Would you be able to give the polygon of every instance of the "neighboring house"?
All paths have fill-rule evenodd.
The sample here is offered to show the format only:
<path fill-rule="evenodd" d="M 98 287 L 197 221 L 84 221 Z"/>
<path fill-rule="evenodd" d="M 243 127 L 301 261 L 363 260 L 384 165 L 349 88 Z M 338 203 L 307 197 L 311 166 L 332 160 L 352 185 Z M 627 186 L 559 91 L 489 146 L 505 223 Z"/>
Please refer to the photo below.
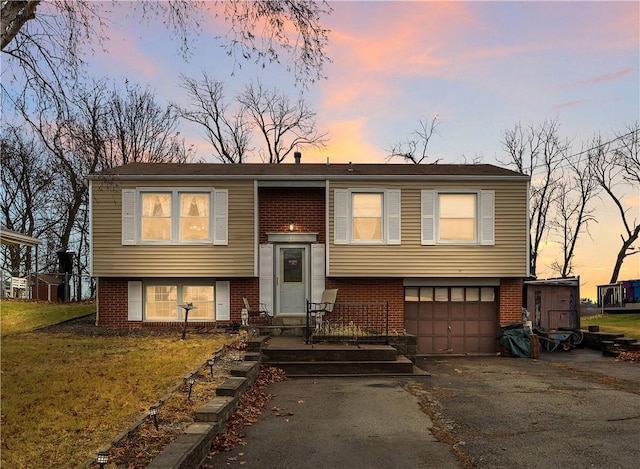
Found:
<path fill-rule="evenodd" d="M 204 324 L 239 322 L 244 296 L 253 304 L 264 303 L 277 317 L 305 314 L 305 300 L 319 301 L 324 289 L 339 288 L 338 302 L 384 301 L 389 303 L 389 330 L 418 335 L 418 353 L 449 351 L 472 353 L 494 352 L 499 325 L 521 320 L 523 279 L 528 277 L 528 176 L 491 165 L 322 164 L 142 164 L 134 163 L 89 176 L 92 232 L 92 273 L 98 280 L 98 324 L 123 327 L 173 326 L 182 323 L 184 311 L 178 305 L 191 302 L 197 308 L 189 312 L 188 321 Z"/>

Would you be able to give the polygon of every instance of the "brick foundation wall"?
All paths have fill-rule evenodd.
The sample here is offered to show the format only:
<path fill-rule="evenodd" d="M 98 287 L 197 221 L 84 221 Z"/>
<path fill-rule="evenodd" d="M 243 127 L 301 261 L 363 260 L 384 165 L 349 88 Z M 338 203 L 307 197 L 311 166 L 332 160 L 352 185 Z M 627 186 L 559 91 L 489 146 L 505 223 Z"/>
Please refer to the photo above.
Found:
<path fill-rule="evenodd" d="M 523 284 L 522 279 L 503 278 L 500 282 L 499 293 L 499 324 L 502 326 L 515 322 L 522 322 Z"/>
<path fill-rule="evenodd" d="M 389 302 L 389 331 L 391 335 L 395 332 L 401 333 L 404 329 L 404 294 L 403 279 L 369 278 L 351 279 L 326 278 L 326 289 L 339 288 L 337 302 Z"/>
<path fill-rule="evenodd" d="M 259 239 L 261 244 L 267 243 L 266 232 L 289 232 L 289 223 L 293 222 L 295 226 L 294 232 L 309 232 L 318 233 L 317 242 L 322 244 L 326 243 L 325 228 L 325 188 L 310 188 L 259 188 Z"/>

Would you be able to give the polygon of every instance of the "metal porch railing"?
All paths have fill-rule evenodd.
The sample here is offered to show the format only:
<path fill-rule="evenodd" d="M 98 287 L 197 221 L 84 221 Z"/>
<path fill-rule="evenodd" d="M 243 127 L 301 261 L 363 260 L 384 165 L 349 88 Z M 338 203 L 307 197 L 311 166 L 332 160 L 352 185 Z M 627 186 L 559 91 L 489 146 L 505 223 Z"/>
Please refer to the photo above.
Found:
<path fill-rule="evenodd" d="M 321 342 L 341 342 L 389 344 L 389 307 L 388 302 L 335 302 L 332 312 L 327 312 L 317 308 L 320 304 L 307 301 L 306 328 L 305 336 L 307 344 Z"/>

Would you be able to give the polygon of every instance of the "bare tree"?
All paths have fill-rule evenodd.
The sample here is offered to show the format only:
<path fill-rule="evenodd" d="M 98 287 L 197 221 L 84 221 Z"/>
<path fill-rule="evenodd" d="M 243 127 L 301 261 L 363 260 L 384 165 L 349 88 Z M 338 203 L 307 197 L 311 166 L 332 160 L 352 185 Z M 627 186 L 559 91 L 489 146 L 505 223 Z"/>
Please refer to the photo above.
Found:
<path fill-rule="evenodd" d="M 41 238 L 51 226 L 47 214 L 55 194 L 51 192 L 52 171 L 45 158 L 41 158 L 41 149 L 37 140 L 25 129 L 7 125 L 3 130 L 0 139 L 0 151 L 2 159 L 0 202 L 1 224 L 9 229 L 34 237 Z M 32 250 L 16 245 L 3 246 L 3 269 L 16 272 L 32 270 Z"/>
<path fill-rule="evenodd" d="M 421 163 L 430 157 L 427 151 L 430 142 L 434 134 L 438 134 L 437 129 L 440 124 L 439 118 L 437 115 L 430 118 L 419 119 L 419 129 L 413 131 L 410 137 L 402 141 L 397 142 L 388 150 L 389 154 L 388 159 L 400 158 L 417 165 Z M 431 163 L 437 163 L 441 160 L 437 159 Z"/>
<path fill-rule="evenodd" d="M 533 277 L 537 275 L 537 259 L 542 241 L 549 236 L 549 212 L 559 192 L 559 180 L 561 175 L 558 169 L 566 160 L 569 142 L 560 137 L 558 120 L 547 120 L 539 126 L 530 125 L 525 128 L 520 124 L 515 125 L 513 129 L 504 131 L 503 147 L 507 154 L 508 159 L 502 163 L 531 177 L 529 225 L 530 223 L 530 272 Z"/>
<path fill-rule="evenodd" d="M 225 100 L 223 82 L 214 80 L 205 73 L 200 81 L 182 75 L 182 86 L 187 92 L 190 98 L 189 107 L 174 105 L 183 118 L 204 127 L 206 135 L 214 150 L 213 156 L 223 163 L 243 163 L 251 151 L 249 147 L 251 127 L 245 116 L 244 107 L 234 111 L 230 110 L 230 103 Z"/>
<path fill-rule="evenodd" d="M 92 128 L 91 133 L 101 132 L 108 136 L 99 143 L 105 146 L 104 151 L 107 160 L 102 164 L 108 167 L 135 162 L 186 162 L 192 158 L 191 152 L 185 149 L 184 140 L 178 131 L 179 115 L 172 106 L 163 107 L 157 102 L 150 88 L 143 89 L 138 85 L 130 85 L 127 81 L 124 95 L 113 89 L 106 105 L 106 114 L 99 120 L 102 128 Z M 87 112 L 98 112 L 97 107 L 90 104 L 85 107 Z"/>
<path fill-rule="evenodd" d="M 624 231 L 621 235 L 621 243 L 612 272 L 610 283 L 617 282 L 623 263 L 627 257 L 638 254 L 640 250 L 634 245 L 640 237 L 640 220 L 630 214 L 631 205 L 624 199 L 629 195 L 629 191 L 635 191 L 636 196 L 638 189 L 637 181 L 639 177 L 637 164 L 639 152 L 640 127 L 637 123 L 628 128 L 626 133 L 618 134 L 612 141 L 603 143 L 600 137 L 596 140 L 595 152 L 590 155 L 589 163 L 595 179 L 600 187 L 617 208 Z"/>
<path fill-rule="evenodd" d="M 567 170 L 558 181 L 557 197 L 553 200 L 553 208 L 554 216 L 550 219 L 550 224 L 557 236 L 562 247 L 562 260 L 552 262 L 551 269 L 559 274 L 561 278 L 567 278 L 573 274 L 575 249 L 580 235 L 584 232 L 588 232 L 588 224 L 596 220 L 591 203 L 598 193 L 598 186 L 591 174 L 590 164 L 581 159 L 575 161 L 567 160 Z"/>
<path fill-rule="evenodd" d="M 292 102 L 286 95 L 274 89 L 268 90 L 259 82 L 247 85 L 237 100 L 245 107 L 249 119 L 264 143 L 266 148 L 259 154 L 263 160 L 269 163 L 281 163 L 291 153 L 296 149 L 311 147 L 321 148 L 325 146 L 328 134 L 319 132 L 316 127 L 315 114 L 301 95 L 296 102 Z"/>
<path fill-rule="evenodd" d="M 144 19 L 159 18 L 177 40 L 181 52 L 186 59 L 189 55 L 191 39 L 202 30 L 200 22 L 209 10 L 222 17 L 231 25 L 223 43 L 230 56 L 254 61 L 263 65 L 281 60 L 281 54 L 285 55 L 297 79 L 303 82 L 313 81 L 323 77 L 323 66 L 328 60 L 325 52 L 328 41 L 328 31 L 320 26 L 321 16 L 330 14 L 331 9 L 327 3 L 308 0 L 243 1 L 233 0 L 209 2 L 205 0 L 141 0 L 133 3 Z M 108 3 L 85 0 L 53 0 L 49 1 L 31 0 L 22 1 L 2 0 L 1 5 L 1 49 L 10 63 L 15 62 L 24 74 L 25 82 L 38 88 L 52 86 L 52 91 L 67 79 L 75 80 L 83 63 L 86 48 L 105 47 L 107 27 L 111 16 Z M 215 35 L 214 41 L 222 39 Z"/>

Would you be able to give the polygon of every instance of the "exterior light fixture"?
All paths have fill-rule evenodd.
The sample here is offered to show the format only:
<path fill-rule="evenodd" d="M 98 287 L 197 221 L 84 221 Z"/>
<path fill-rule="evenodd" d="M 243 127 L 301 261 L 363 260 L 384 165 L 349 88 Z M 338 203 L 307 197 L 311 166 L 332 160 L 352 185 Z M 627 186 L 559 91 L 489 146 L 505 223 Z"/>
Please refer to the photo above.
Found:
<path fill-rule="evenodd" d="M 157 416 L 158 410 L 157 406 L 152 406 L 149 408 L 149 412 L 152 417 L 153 417 L 154 423 L 156 430 L 159 430 L 159 428 L 157 420 Z"/>
<path fill-rule="evenodd" d="M 293 222 L 292 221 L 289 225 L 289 231 L 292 232 L 294 231 L 295 227 L 295 223 Z"/>
<path fill-rule="evenodd" d="M 109 452 L 107 451 L 99 451 L 97 455 L 96 462 L 100 465 L 100 469 L 104 469 L 105 463 L 106 465 L 109 461 Z"/>
<path fill-rule="evenodd" d="M 215 361 L 214 358 L 212 358 L 208 360 L 208 365 L 210 368 L 210 375 L 212 379 L 213 377 L 213 369 Z"/>
<path fill-rule="evenodd" d="M 195 382 L 195 378 L 193 375 L 189 378 L 188 382 L 189 384 L 188 399 L 190 400 L 191 398 L 192 388 Z"/>

